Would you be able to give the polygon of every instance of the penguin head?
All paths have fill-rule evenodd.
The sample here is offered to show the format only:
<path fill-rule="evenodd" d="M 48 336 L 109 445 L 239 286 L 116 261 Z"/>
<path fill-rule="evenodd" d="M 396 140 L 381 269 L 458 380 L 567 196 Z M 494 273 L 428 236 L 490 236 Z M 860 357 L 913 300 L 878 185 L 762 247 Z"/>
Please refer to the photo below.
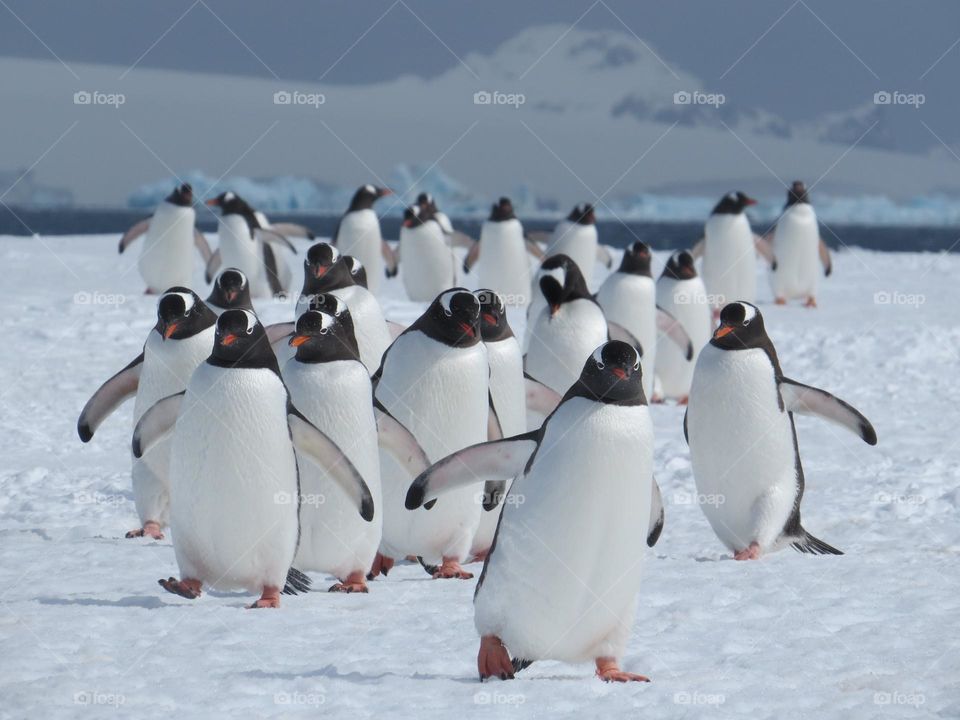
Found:
<path fill-rule="evenodd" d="M 499 294 L 489 289 L 481 289 L 474 292 L 480 304 L 480 325 L 482 339 L 487 342 L 498 341 L 514 335 L 508 321 L 505 306 Z"/>
<path fill-rule="evenodd" d="M 582 205 L 578 205 L 573 208 L 566 219 L 570 222 L 582 225 L 590 225 L 595 224 L 595 207 L 587 202 Z"/>
<path fill-rule="evenodd" d="M 796 204 L 804 203 L 809 204 L 810 202 L 805 184 L 801 181 L 798 180 L 793 182 L 790 188 L 788 189 L 786 202 L 784 207 L 786 208 Z"/>
<path fill-rule="evenodd" d="M 227 268 L 221 272 L 215 280 L 213 288 L 207 301 L 220 308 L 252 308 L 248 281 L 244 273 L 237 268 Z"/>
<path fill-rule="evenodd" d="M 425 224 L 434 217 L 429 207 L 424 207 L 420 205 L 413 205 L 405 208 L 403 218 L 402 224 L 404 228 L 411 228 L 418 227 Z"/>
<path fill-rule="evenodd" d="M 422 211 L 427 210 L 434 214 L 439 210 L 432 195 L 422 191 L 417 197 L 416 201 L 416 205 L 421 208 Z"/>
<path fill-rule="evenodd" d="M 324 277 L 335 265 L 339 260 L 341 256 L 338 249 L 334 246 L 324 242 L 313 244 L 308 250 L 304 261 L 305 277 L 311 277 L 317 279 Z"/>
<path fill-rule="evenodd" d="M 276 367 L 277 363 L 264 328 L 253 311 L 244 309 L 233 309 L 223 312 L 217 321 L 214 345 L 209 362 L 224 367 Z"/>
<path fill-rule="evenodd" d="M 167 290 L 159 299 L 157 309 L 157 323 L 154 328 L 164 340 L 173 339 L 177 340 L 190 337 L 212 325 L 216 320 L 216 316 L 193 291 L 184 287 L 176 286 Z"/>
<path fill-rule="evenodd" d="M 382 187 L 378 187 L 371 184 L 366 184 L 357 189 L 351 201 L 348 212 L 372 208 L 374 204 L 379 198 L 393 194 L 392 190 Z"/>
<path fill-rule="evenodd" d="M 765 348 L 769 346 L 770 342 L 765 330 L 763 318 L 757 307 L 744 301 L 739 301 L 725 305 L 720 314 L 720 323 L 709 343 L 724 350 L 735 350 Z"/>
<path fill-rule="evenodd" d="M 360 260 L 352 256 L 344 256 L 345 263 L 356 285 L 366 288 L 368 287 L 366 271 Z"/>
<path fill-rule="evenodd" d="M 480 304 L 476 296 L 465 288 L 458 287 L 449 289 L 439 294 L 429 306 L 423 316 L 415 323 L 416 327 L 431 337 L 452 347 L 467 347 L 477 344 L 480 340 Z"/>
<path fill-rule="evenodd" d="M 193 204 L 193 190 L 191 185 L 187 183 L 183 183 L 178 188 L 174 189 L 170 195 L 165 198 L 166 202 L 183 207 L 191 207 Z"/>
<path fill-rule="evenodd" d="M 508 197 L 501 197 L 498 201 L 491 206 L 491 212 L 488 220 L 492 222 L 501 222 L 517 218 L 511 201 Z"/>
<path fill-rule="evenodd" d="M 343 302 L 331 294 L 324 294 L 311 297 L 310 308 L 298 318 L 295 332 L 288 342 L 290 346 L 296 348 L 296 361 L 311 363 L 341 360 L 359 360 L 359 352 L 353 324 L 349 311 Z"/>
<path fill-rule="evenodd" d="M 563 304 L 572 300 L 590 298 L 591 296 L 581 271 L 575 262 L 568 256 L 564 254 L 557 254 L 546 259 L 540 267 L 538 285 L 549 306 L 551 316 L 555 315 Z"/>
<path fill-rule="evenodd" d="M 664 277 L 680 280 L 686 280 L 696 278 L 697 274 L 693 257 L 687 250 L 681 250 L 673 253 L 670 257 L 662 275 Z"/>
<path fill-rule="evenodd" d="M 224 216 L 231 215 L 239 215 L 243 217 L 251 231 L 251 239 L 253 239 L 252 231 L 262 226 L 257 218 L 255 210 L 244 200 L 238 195 L 231 191 L 227 191 L 217 196 L 206 201 L 207 206 L 218 207 Z"/>
<path fill-rule="evenodd" d="M 624 253 L 618 272 L 651 277 L 651 264 L 652 256 L 648 245 L 641 241 L 636 241 L 629 246 Z"/>
<path fill-rule="evenodd" d="M 302 294 L 307 295 L 329 291 L 354 285 L 355 281 L 348 264 L 337 248 L 327 243 L 322 242 L 313 244 L 308 250 L 304 262 L 304 280 Z"/>
<path fill-rule="evenodd" d="M 635 405 L 647 403 L 643 392 L 640 356 L 637 350 L 628 343 L 614 340 L 599 346 L 586 361 L 578 381 L 571 389 L 572 394 L 604 402 Z"/>
<path fill-rule="evenodd" d="M 740 214 L 749 206 L 755 205 L 757 201 L 740 191 L 728 193 L 722 198 L 713 209 L 712 214 Z"/>

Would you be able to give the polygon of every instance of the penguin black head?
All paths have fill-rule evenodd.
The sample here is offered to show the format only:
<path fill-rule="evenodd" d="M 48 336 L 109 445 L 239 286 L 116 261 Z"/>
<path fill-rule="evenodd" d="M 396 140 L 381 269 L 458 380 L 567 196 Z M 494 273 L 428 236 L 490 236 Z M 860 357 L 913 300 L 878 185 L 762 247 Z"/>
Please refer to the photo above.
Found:
<path fill-rule="evenodd" d="M 470 347 L 480 342 L 480 304 L 476 296 L 467 289 L 458 287 L 446 290 L 438 295 L 423 314 L 411 327 L 420 331 L 432 338 L 452 347 Z"/>
<path fill-rule="evenodd" d="M 314 363 L 341 360 L 352 360 L 359 361 L 359 351 L 351 315 L 345 303 L 332 294 L 323 294 L 312 297 L 309 309 L 298 318 L 295 332 L 288 344 L 297 349 L 296 358 L 299 362 Z"/>
<path fill-rule="evenodd" d="M 587 202 L 582 205 L 578 205 L 573 208 L 567 218 L 568 222 L 576 223 L 582 225 L 590 225 L 595 224 L 595 207 Z"/>
<path fill-rule="evenodd" d="M 413 205 L 405 208 L 402 225 L 406 228 L 411 228 L 418 227 L 425 224 L 429 221 L 433 219 L 433 215 L 429 207 L 424 207 L 420 205 Z"/>
<path fill-rule="evenodd" d="M 269 368 L 279 374 L 279 367 L 265 330 L 253 311 L 242 309 L 230 309 L 221 314 L 217 322 L 213 351 L 207 361 L 211 365 L 232 368 Z"/>
<path fill-rule="evenodd" d="M 207 303 L 222 309 L 252 309 L 252 304 L 249 285 L 246 277 L 243 272 L 235 268 L 227 268 L 220 273 L 216 279 L 211 292 L 207 299 Z"/>
<path fill-rule="evenodd" d="M 349 212 L 372 208 L 377 199 L 393 194 L 391 189 L 375 186 L 370 184 L 366 184 L 357 189 L 351 201 L 348 211 Z"/>
<path fill-rule="evenodd" d="M 422 191 L 417 197 L 416 201 L 416 205 L 422 209 L 420 210 L 428 210 L 434 215 L 438 210 L 435 200 L 431 194 Z"/>
<path fill-rule="evenodd" d="M 170 195 L 165 198 L 166 202 L 183 207 L 191 207 L 193 204 L 193 190 L 191 185 L 187 183 L 183 183 L 178 188 L 174 189 Z"/>
<path fill-rule="evenodd" d="M 206 201 L 207 206 L 220 208 L 221 212 L 224 216 L 236 214 L 242 216 L 246 221 L 251 231 L 260 227 L 260 224 L 256 217 L 254 209 L 244 200 L 238 195 L 229 190 L 217 196 Z"/>
<path fill-rule="evenodd" d="M 489 289 L 481 289 L 474 292 L 480 304 L 480 317 L 481 337 L 486 342 L 494 342 L 514 336 L 509 324 L 505 306 L 499 294 Z"/>
<path fill-rule="evenodd" d="M 643 405 L 647 402 L 643 392 L 640 356 L 636 349 L 627 343 L 620 341 L 610 341 L 598 347 L 585 363 L 578 381 L 570 388 L 565 398 L 578 396 L 606 403 L 624 405 Z"/>
<path fill-rule="evenodd" d="M 686 280 L 698 277 L 695 266 L 693 257 L 690 252 L 683 250 L 673 252 L 661 276 L 678 280 Z"/>
<path fill-rule="evenodd" d="M 742 192 L 741 191 L 727 193 L 717 204 L 712 211 L 712 214 L 740 214 L 749 206 L 755 205 L 757 201 Z"/>
<path fill-rule="evenodd" d="M 809 204 L 810 202 L 805 184 L 801 181 L 798 180 L 793 182 L 790 188 L 788 189 L 786 202 L 784 207 L 786 208 L 796 204 L 804 203 Z"/>
<path fill-rule="evenodd" d="M 159 299 L 157 309 L 157 323 L 154 328 L 164 340 L 189 338 L 213 325 L 216 321 L 216 314 L 191 290 L 184 287 L 176 286 L 167 290 Z"/>
<path fill-rule="evenodd" d="M 336 247 L 327 243 L 320 242 L 310 246 L 304 261 L 304 281 L 302 295 L 309 295 L 320 293 L 351 286 L 355 284 L 354 278 L 350 271 L 350 267 Z"/>
<path fill-rule="evenodd" d="M 356 257 L 350 256 L 344 256 L 344 260 L 356 285 L 366 288 L 368 287 L 366 271 L 364 266 Z"/>
<path fill-rule="evenodd" d="M 551 315 L 555 315 L 560 308 L 562 304 L 575 300 L 592 298 L 581 271 L 575 262 L 568 256 L 564 254 L 559 254 L 547 258 L 541 266 L 539 284 L 540 289 L 550 308 Z"/>
<path fill-rule="evenodd" d="M 765 331 L 763 317 L 755 305 L 742 301 L 726 304 L 722 310 L 720 316 L 720 324 L 714 333 L 710 343 L 715 346 L 727 350 L 736 350 L 760 348 L 765 349 L 772 344 Z"/>
<path fill-rule="evenodd" d="M 494 222 L 501 222 L 517 218 L 511 201 L 508 197 L 501 197 L 498 201 L 491 206 L 491 212 L 488 220 Z"/>
<path fill-rule="evenodd" d="M 651 272 L 651 264 L 652 256 L 649 247 L 644 243 L 640 241 L 636 241 L 629 246 L 625 251 L 618 271 L 622 273 L 652 277 Z"/>

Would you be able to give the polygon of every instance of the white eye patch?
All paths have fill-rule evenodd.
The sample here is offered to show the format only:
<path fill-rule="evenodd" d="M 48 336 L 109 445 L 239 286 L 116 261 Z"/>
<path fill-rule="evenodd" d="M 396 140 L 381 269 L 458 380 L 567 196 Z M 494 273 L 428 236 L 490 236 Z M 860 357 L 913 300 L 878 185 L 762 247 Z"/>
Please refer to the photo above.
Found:
<path fill-rule="evenodd" d="M 450 306 L 453 297 L 462 291 L 447 291 L 440 296 L 439 301 L 446 315 L 449 316 L 453 314 Z"/>
<path fill-rule="evenodd" d="M 247 324 L 246 327 L 246 332 L 248 335 L 252 333 L 258 323 L 257 317 L 251 312 L 247 310 L 242 310 L 246 317 Z"/>
<path fill-rule="evenodd" d="M 372 194 L 376 194 L 376 190 L 375 190 L 374 186 L 368 184 L 364 186 L 364 188 L 368 193 Z"/>
<path fill-rule="evenodd" d="M 562 267 L 558 267 L 547 270 L 541 270 L 541 277 L 552 277 L 557 280 L 559 284 L 563 287 L 565 283 L 566 272 Z"/>
<path fill-rule="evenodd" d="M 744 314 L 743 325 L 746 325 L 756 317 L 757 313 L 756 309 L 751 305 L 744 303 L 737 303 L 743 310 Z"/>
<path fill-rule="evenodd" d="M 184 307 L 184 316 L 188 316 L 195 304 L 194 298 L 190 293 L 174 292 L 167 293 L 162 297 L 174 296 L 178 296 L 183 299 Z"/>

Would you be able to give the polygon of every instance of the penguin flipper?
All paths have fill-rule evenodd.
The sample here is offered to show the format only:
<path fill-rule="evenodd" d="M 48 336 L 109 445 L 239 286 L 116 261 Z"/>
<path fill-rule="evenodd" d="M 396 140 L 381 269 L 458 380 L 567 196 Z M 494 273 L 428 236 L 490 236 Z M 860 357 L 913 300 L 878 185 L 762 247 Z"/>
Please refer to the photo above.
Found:
<path fill-rule="evenodd" d="M 151 217 L 135 224 L 124 233 L 119 243 L 118 251 L 121 255 L 132 242 L 145 233 L 148 230 Z"/>
<path fill-rule="evenodd" d="M 280 245 L 290 250 L 293 254 L 297 254 L 296 247 L 282 234 L 271 228 L 258 228 L 253 231 L 255 237 L 265 243 L 270 243 Z"/>
<path fill-rule="evenodd" d="M 382 407 L 374 408 L 378 437 L 378 445 L 396 459 L 412 477 L 416 477 L 430 466 L 430 462 L 425 452 L 413 434 L 401 423 Z"/>
<path fill-rule="evenodd" d="M 832 262 L 830 250 L 822 238 L 819 238 L 819 257 L 824 269 L 824 273 L 827 278 L 832 274 Z"/>
<path fill-rule="evenodd" d="M 598 243 L 596 253 L 596 259 L 609 270 L 613 264 L 613 259 L 607 247 Z"/>
<path fill-rule="evenodd" d="M 294 223 L 276 223 L 271 225 L 271 229 L 280 234 L 286 237 L 301 237 L 311 240 L 315 239 L 315 235 L 310 229 L 303 225 Z"/>
<path fill-rule="evenodd" d="M 266 277 L 272 294 L 276 296 L 283 293 L 284 288 L 280 279 L 279 270 L 276 257 L 271 246 L 266 243 L 262 243 L 262 250 Z"/>
<path fill-rule="evenodd" d="M 463 265 L 464 273 L 469 273 L 479 257 L 480 247 L 479 241 L 475 241 L 470 248 L 464 260 Z"/>
<path fill-rule="evenodd" d="M 206 264 L 205 271 L 205 281 L 210 284 L 213 281 L 214 277 L 222 262 L 220 249 L 218 247 L 212 254 Z"/>
<path fill-rule="evenodd" d="M 769 234 L 766 234 L 762 236 L 754 235 L 754 244 L 757 254 L 764 258 L 775 270 L 776 268 L 776 262 Z"/>
<path fill-rule="evenodd" d="M 545 257 L 545 253 L 535 241 L 528 239 L 525 242 L 526 249 L 528 253 L 538 260 L 543 260 Z"/>
<path fill-rule="evenodd" d="M 207 241 L 205 236 L 198 228 L 194 227 L 194 240 L 195 244 L 202 257 L 205 264 L 209 263 L 213 253 Z"/>
<path fill-rule="evenodd" d="M 285 585 L 281 592 L 287 595 L 292 595 L 309 592 L 312 582 L 311 578 L 301 571 L 295 568 L 291 567 L 288 571 Z"/>
<path fill-rule="evenodd" d="M 656 544 L 662 532 L 664 523 L 664 509 L 661 492 L 658 484 L 655 478 L 651 477 L 652 489 L 650 520 L 648 528 L 647 543 L 648 547 L 654 547 Z"/>
<path fill-rule="evenodd" d="M 353 464 L 336 443 L 309 421 L 290 404 L 287 417 L 293 443 L 296 449 L 318 464 L 344 491 L 358 507 L 361 517 L 368 522 L 374 518 L 374 502 L 368 486 Z"/>
<path fill-rule="evenodd" d="M 816 416 L 846 428 L 858 436 L 869 445 L 877 445 L 876 431 L 866 417 L 846 402 L 823 390 L 811 386 L 805 385 L 785 377 L 780 379 L 779 387 L 785 410 L 796 414 Z"/>
<path fill-rule="evenodd" d="M 623 326 L 617 323 L 607 320 L 608 332 L 608 340 L 612 341 L 616 340 L 624 342 L 636 349 L 639 357 L 643 357 L 643 350 L 641 342 L 628 330 Z"/>
<path fill-rule="evenodd" d="M 386 240 L 381 240 L 381 251 L 385 264 L 385 273 L 387 278 L 394 277 L 398 271 L 398 255 L 388 243 Z"/>
<path fill-rule="evenodd" d="M 687 419 L 688 415 L 688 407 L 684 412 L 683 425 L 683 429 L 685 440 L 689 447 L 689 440 Z"/>
<path fill-rule="evenodd" d="M 695 260 L 703 256 L 705 249 L 705 238 L 702 237 L 693 247 L 690 251 L 690 253 L 694 260 Z"/>
<path fill-rule="evenodd" d="M 691 360 L 693 356 L 693 350 L 692 341 L 680 322 L 668 312 L 658 306 L 656 309 L 656 322 L 658 331 L 661 335 L 665 335 L 681 349 L 685 352 L 686 360 Z"/>
<path fill-rule="evenodd" d="M 452 230 L 449 234 L 450 238 L 451 247 L 471 248 L 476 241 L 475 239 L 460 231 Z"/>
<path fill-rule="evenodd" d="M 185 395 L 185 390 L 176 394 L 168 396 L 158 401 L 142 415 L 134 430 L 132 442 L 133 457 L 140 458 L 173 430 Z"/>
<path fill-rule="evenodd" d="M 144 356 L 143 352 L 120 371 L 105 382 L 88 401 L 82 411 L 77 424 L 78 434 L 82 442 L 89 442 L 100 425 L 118 406 L 137 393 Z"/>
<path fill-rule="evenodd" d="M 524 373 L 525 384 L 526 404 L 527 409 L 546 416 L 553 412 L 562 400 L 561 395 L 542 383 Z"/>
<path fill-rule="evenodd" d="M 405 501 L 407 509 L 413 510 L 444 493 L 458 488 L 490 481 L 508 480 L 521 474 L 539 443 L 541 433 L 537 430 L 496 441 L 480 443 L 458 451 L 437 462 L 417 477 L 410 486 Z"/>
<path fill-rule="evenodd" d="M 264 328 L 269 342 L 271 346 L 292 334 L 296 328 L 296 323 L 292 322 L 282 322 L 269 325 Z"/>

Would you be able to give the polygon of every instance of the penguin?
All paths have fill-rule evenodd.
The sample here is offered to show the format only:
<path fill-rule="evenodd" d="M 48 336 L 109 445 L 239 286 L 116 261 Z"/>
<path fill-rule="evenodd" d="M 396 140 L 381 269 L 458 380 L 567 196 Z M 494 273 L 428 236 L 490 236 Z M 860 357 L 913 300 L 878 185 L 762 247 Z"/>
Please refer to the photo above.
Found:
<path fill-rule="evenodd" d="M 416 202 L 416 206 L 420 209 L 421 213 L 425 213 L 433 218 L 440 227 L 443 233 L 451 244 L 455 237 L 456 233 L 450 220 L 446 214 L 439 210 L 432 195 L 428 193 L 422 192 L 417 197 Z M 468 237 L 460 233 L 464 238 Z"/>
<path fill-rule="evenodd" d="M 254 313 L 246 310 L 227 310 L 218 319 L 212 352 L 192 375 L 185 391 L 159 401 L 142 417 L 133 434 L 133 455 L 140 456 L 160 439 L 171 435 L 171 532 L 180 576 L 158 580 L 163 589 L 190 599 L 198 598 L 204 584 L 220 590 L 243 589 L 261 596 L 250 608 L 279 607 L 281 590 L 292 593 L 297 589 L 289 576 L 305 578 L 299 571 L 291 572 L 300 534 L 300 492 L 297 452 L 318 464 L 346 495 L 365 522 L 372 522 L 375 512 L 373 497 L 362 476 L 338 445 L 306 419 L 292 402 L 264 330 Z"/>
<path fill-rule="evenodd" d="M 357 258 L 348 255 L 344 257 L 355 285 L 368 289 L 368 283 L 366 270 L 362 264 Z"/>
<path fill-rule="evenodd" d="M 415 302 L 430 302 L 442 291 L 456 285 L 456 260 L 446 240 L 440 225 L 430 213 L 430 210 L 422 210 L 419 206 L 415 205 L 405 209 L 400 231 L 399 252 L 404 261 L 402 279 L 408 298 Z"/>
<path fill-rule="evenodd" d="M 566 218 L 555 227 L 546 250 L 546 257 L 562 254 L 566 255 L 574 261 L 584 275 L 588 286 L 592 286 L 593 271 L 599 244 L 593 204 L 586 203 L 574 207 Z"/>
<path fill-rule="evenodd" d="M 607 277 L 597 294 L 597 299 L 607 319 L 624 327 L 638 340 L 643 350 L 642 360 L 644 392 L 648 398 L 653 398 L 654 386 L 654 361 L 660 336 L 664 336 L 676 345 L 679 350 L 685 354 L 691 345 L 690 339 L 683 327 L 671 314 L 656 305 L 656 286 L 651 273 L 651 253 L 649 247 L 641 241 L 636 241 L 626 249 L 618 269 Z"/>
<path fill-rule="evenodd" d="M 806 307 L 815 308 L 820 265 L 826 278 L 832 274 L 832 262 L 829 250 L 819 234 L 817 216 L 810 202 L 805 184 L 796 180 L 787 193 L 787 200 L 782 213 L 772 231 L 771 251 L 773 258 L 770 275 L 771 285 L 776 304 L 781 305 L 794 298 L 803 299 Z"/>
<path fill-rule="evenodd" d="M 220 273 L 215 280 L 210 294 L 206 300 L 206 304 L 218 315 L 229 309 L 240 309 L 253 310 L 249 284 L 245 275 L 239 270 L 235 268 L 227 268 Z"/>
<path fill-rule="evenodd" d="M 515 215 L 513 206 L 509 198 L 501 197 L 498 202 L 493 204 L 488 219 L 483 223 L 479 241 L 475 243 L 465 259 L 463 269 L 469 273 L 476 262 L 478 285 L 493 289 L 510 306 L 521 306 L 530 302 L 530 264 L 522 225 Z"/>
<path fill-rule="evenodd" d="M 131 243 L 142 235 L 145 236 L 138 262 L 138 269 L 147 286 L 147 294 L 157 294 L 165 288 L 176 286 L 188 286 L 192 284 L 194 266 L 193 251 L 194 245 L 200 253 L 205 265 L 213 254 L 204 235 L 196 226 L 196 213 L 193 206 L 193 191 L 190 184 L 184 183 L 172 191 L 158 207 L 152 217 L 135 224 L 121 237 L 118 250 L 121 255 Z"/>
<path fill-rule="evenodd" d="M 253 208 L 239 196 L 229 191 L 208 200 L 206 205 L 221 209 L 218 227 L 219 245 L 207 265 L 206 278 L 208 283 L 221 264 L 241 270 L 246 276 L 251 286 L 250 290 L 253 297 L 264 297 L 285 293 L 289 288 L 292 275 L 289 267 L 283 257 L 274 252 L 272 245 L 277 244 L 296 254 L 296 249 L 285 236 L 261 226 Z"/>
<path fill-rule="evenodd" d="M 172 287 L 158 299 L 157 322 L 146 338 L 141 354 L 99 388 L 85 405 L 78 421 L 78 435 L 83 443 L 89 442 L 102 422 L 127 399 L 135 395 L 133 418 L 134 427 L 152 405 L 163 398 L 184 389 L 194 371 L 209 355 L 213 344 L 216 315 L 195 293 L 184 287 Z M 169 470 L 169 442 L 164 442 L 142 457 L 133 459 L 131 475 L 134 503 L 140 522 L 139 527 L 126 533 L 126 538 L 145 537 L 164 539 L 163 529 L 169 524 L 170 483 Z"/>
<path fill-rule="evenodd" d="M 315 234 L 308 228 L 301 224 L 289 222 L 272 223 L 264 213 L 258 210 L 254 210 L 254 214 L 258 222 L 260 227 L 277 233 L 287 238 L 295 237 L 310 240 L 315 240 Z"/>
<path fill-rule="evenodd" d="M 379 291 L 383 277 L 393 277 L 397 271 L 397 262 L 393 251 L 382 237 L 379 219 L 373 207 L 376 200 L 393 194 L 391 190 L 367 184 L 357 189 L 346 212 L 341 218 L 333 232 L 331 243 L 336 246 L 345 254 L 356 257 L 369 272 L 368 282 L 370 291 L 376 295 Z"/>
<path fill-rule="evenodd" d="M 656 285 L 657 305 L 665 310 L 681 324 L 690 339 L 693 352 L 685 352 L 673 344 L 662 344 L 658 346 L 655 361 L 655 372 L 659 380 L 664 399 L 675 399 L 680 405 L 687 402 L 697 354 L 711 336 L 711 312 L 703 282 L 698 276 L 692 255 L 685 249 L 672 254 Z"/>
<path fill-rule="evenodd" d="M 374 396 L 377 403 L 412 434 L 432 462 L 464 447 L 487 440 L 489 414 L 488 359 L 480 334 L 480 305 L 475 295 L 464 288 L 452 288 L 441 293 L 418 319 L 397 338 L 384 355 L 383 362 L 374 379 Z M 434 577 L 468 579 L 473 576 L 460 566 L 468 557 L 482 510 L 482 483 L 450 494 L 432 507 L 411 513 L 404 509 L 404 497 L 412 476 L 381 452 L 384 519 L 381 552 L 386 560 L 415 554 L 430 563 L 441 561 Z"/>
<path fill-rule="evenodd" d="M 775 349 L 766 332 L 761 312 L 751 303 L 735 302 L 723 307 L 719 326 L 698 358 L 684 424 L 698 494 L 722 498 L 720 503 L 699 503 L 719 540 L 740 560 L 754 559 L 789 545 L 799 552 L 814 554 L 843 554 L 838 550 L 810 534 L 801 524 L 800 509 L 805 483 L 793 415 L 815 415 L 850 430 L 871 446 L 877 443 L 877 434 L 868 420 L 852 406 L 820 389 L 801 384 L 783 375 Z"/>
<path fill-rule="evenodd" d="M 481 638 L 478 662 L 480 680 L 496 676 L 506 680 L 536 660 L 595 661 L 597 676 L 606 681 L 645 681 L 649 678 L 620 670 L 617 660 L 623 656 L 633 621 L 640 584 L 644 544 L 654 546 L 663 527 L 663 507 L 653 475 L 654 432 L 643 391 L 640 357 L 635 348 L 619 340 L 601 345 L 586 358 L 580 375 L 540 430 L 497 441 L 478 444 L 448 456 L 417 477 L 408 490 L 405 506 L 415 508 L 436 498 L 438 505 L 465 485 L 516 478 L 506 500 L 495 538 L 474 595 L 475 626 Z"/>

